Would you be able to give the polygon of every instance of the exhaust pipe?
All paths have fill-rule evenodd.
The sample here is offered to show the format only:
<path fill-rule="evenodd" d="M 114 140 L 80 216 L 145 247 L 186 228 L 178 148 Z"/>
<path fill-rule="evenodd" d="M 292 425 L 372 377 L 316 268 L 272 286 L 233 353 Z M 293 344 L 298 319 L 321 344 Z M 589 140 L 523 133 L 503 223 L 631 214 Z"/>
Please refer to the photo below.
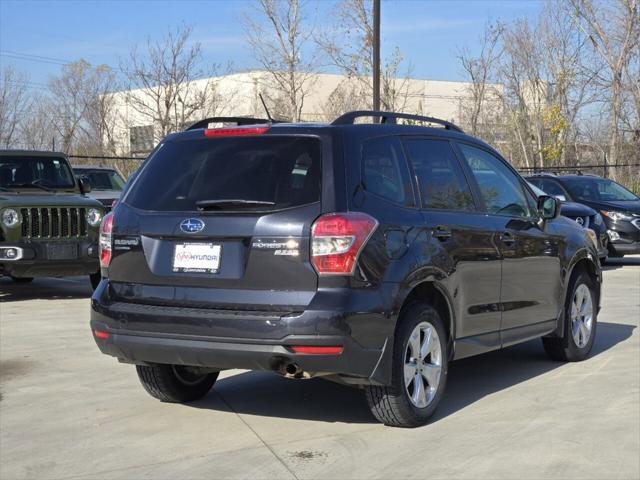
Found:
<path fill-rule="evenodd" d="M 308 372 L 304 372 L 296 363 L 282 363 L 278 370 L 280 374 L 286 378 L 299 379 L 307 379 L 312 377 Z"/>

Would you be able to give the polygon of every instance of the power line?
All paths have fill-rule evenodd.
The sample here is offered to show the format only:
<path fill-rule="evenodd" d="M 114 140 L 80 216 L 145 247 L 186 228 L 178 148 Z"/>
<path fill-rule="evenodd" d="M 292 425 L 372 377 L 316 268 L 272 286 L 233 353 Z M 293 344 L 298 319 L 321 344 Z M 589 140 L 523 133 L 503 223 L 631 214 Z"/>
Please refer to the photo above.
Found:
<path fill-rule="evenodd" d="M 5 50 L 0 50 L 0 56 L 2 56 L 15 59 L 31 61 L 39 63 L 45 63 L 59 65 L 64 66 L 72 63 L 72 62 L 51 57 L 30 54 L 26 53 L 16 52 Z"/>

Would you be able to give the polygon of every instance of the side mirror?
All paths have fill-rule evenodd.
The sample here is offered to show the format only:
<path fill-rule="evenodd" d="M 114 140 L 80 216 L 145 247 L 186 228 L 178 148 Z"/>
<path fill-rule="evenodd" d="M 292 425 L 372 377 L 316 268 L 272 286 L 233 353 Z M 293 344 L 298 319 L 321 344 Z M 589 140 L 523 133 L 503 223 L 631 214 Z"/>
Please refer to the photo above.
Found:
<path fill-rule="evenodd" d="M 82 194 L 86 194 L 91 192 L 91 187 L 90 183 L 87 179 L 83 178 L 79 178 L 78 181 L 78 185 L 80 190 Z"/>
<path fill-rule="evenodd" d="M 555 195 L 555 199 L 556 198 L 562 202 L 565 202 L 567 200 L 565 196 L 561 194 L 559 195 Z"/>
<path fill-rule="evenodd" d="M 559 199 L 546 195 L 538 197 L 537 206 L 540 217 L 544 220 L 549 220 L 557 218 L 560 214 L 560 210 L 561 208 Z"/>

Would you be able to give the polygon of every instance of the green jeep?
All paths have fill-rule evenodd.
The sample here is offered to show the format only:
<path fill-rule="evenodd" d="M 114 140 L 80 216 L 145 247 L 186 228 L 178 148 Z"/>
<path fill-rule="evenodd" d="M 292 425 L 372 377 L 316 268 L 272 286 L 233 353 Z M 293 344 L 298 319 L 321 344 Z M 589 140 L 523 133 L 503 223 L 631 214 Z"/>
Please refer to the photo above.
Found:
<path fill-rule="evenodd" d="M 30 282 L 34 277 L 49 276 L 89 275 L 94 288 L 98 285 L 100 278 L 98 251 L 99 226 L 104 214 L 104 206 L 97 200 L 86 196 L 91 187 L 86 181 L 76 180 L 65 155 L 61 153 L 12 150 L 0 150 L 0 276 L 10 276 L 15 282 Z"/>

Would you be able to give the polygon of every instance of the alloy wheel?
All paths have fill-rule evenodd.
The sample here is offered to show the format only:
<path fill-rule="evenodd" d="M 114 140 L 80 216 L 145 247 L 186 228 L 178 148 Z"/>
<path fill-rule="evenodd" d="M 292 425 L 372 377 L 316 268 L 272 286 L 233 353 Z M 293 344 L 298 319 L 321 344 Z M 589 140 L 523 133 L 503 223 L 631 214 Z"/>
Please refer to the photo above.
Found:
<path fill-rule="evenodd" d="M 405 350 L 404 377 L 405 388 L 412 404 L 419 408 L 425 408 L 432 402 L 438 390 L 442 367 L 442 351 L 439 338 L 435 328 L 430 322 L 422 322 L 415 327 L 410 336 Z"/>
<path fill-rule="evenodd" d="M 572 333 L 575 344 L 580 348 L 584 348 L 588 343 L 591 336 L 593 325 L 593 305 L 591 291 L 585 284 L 580 284 L 576 289 L 572 300 L 570 317 Z"/>

